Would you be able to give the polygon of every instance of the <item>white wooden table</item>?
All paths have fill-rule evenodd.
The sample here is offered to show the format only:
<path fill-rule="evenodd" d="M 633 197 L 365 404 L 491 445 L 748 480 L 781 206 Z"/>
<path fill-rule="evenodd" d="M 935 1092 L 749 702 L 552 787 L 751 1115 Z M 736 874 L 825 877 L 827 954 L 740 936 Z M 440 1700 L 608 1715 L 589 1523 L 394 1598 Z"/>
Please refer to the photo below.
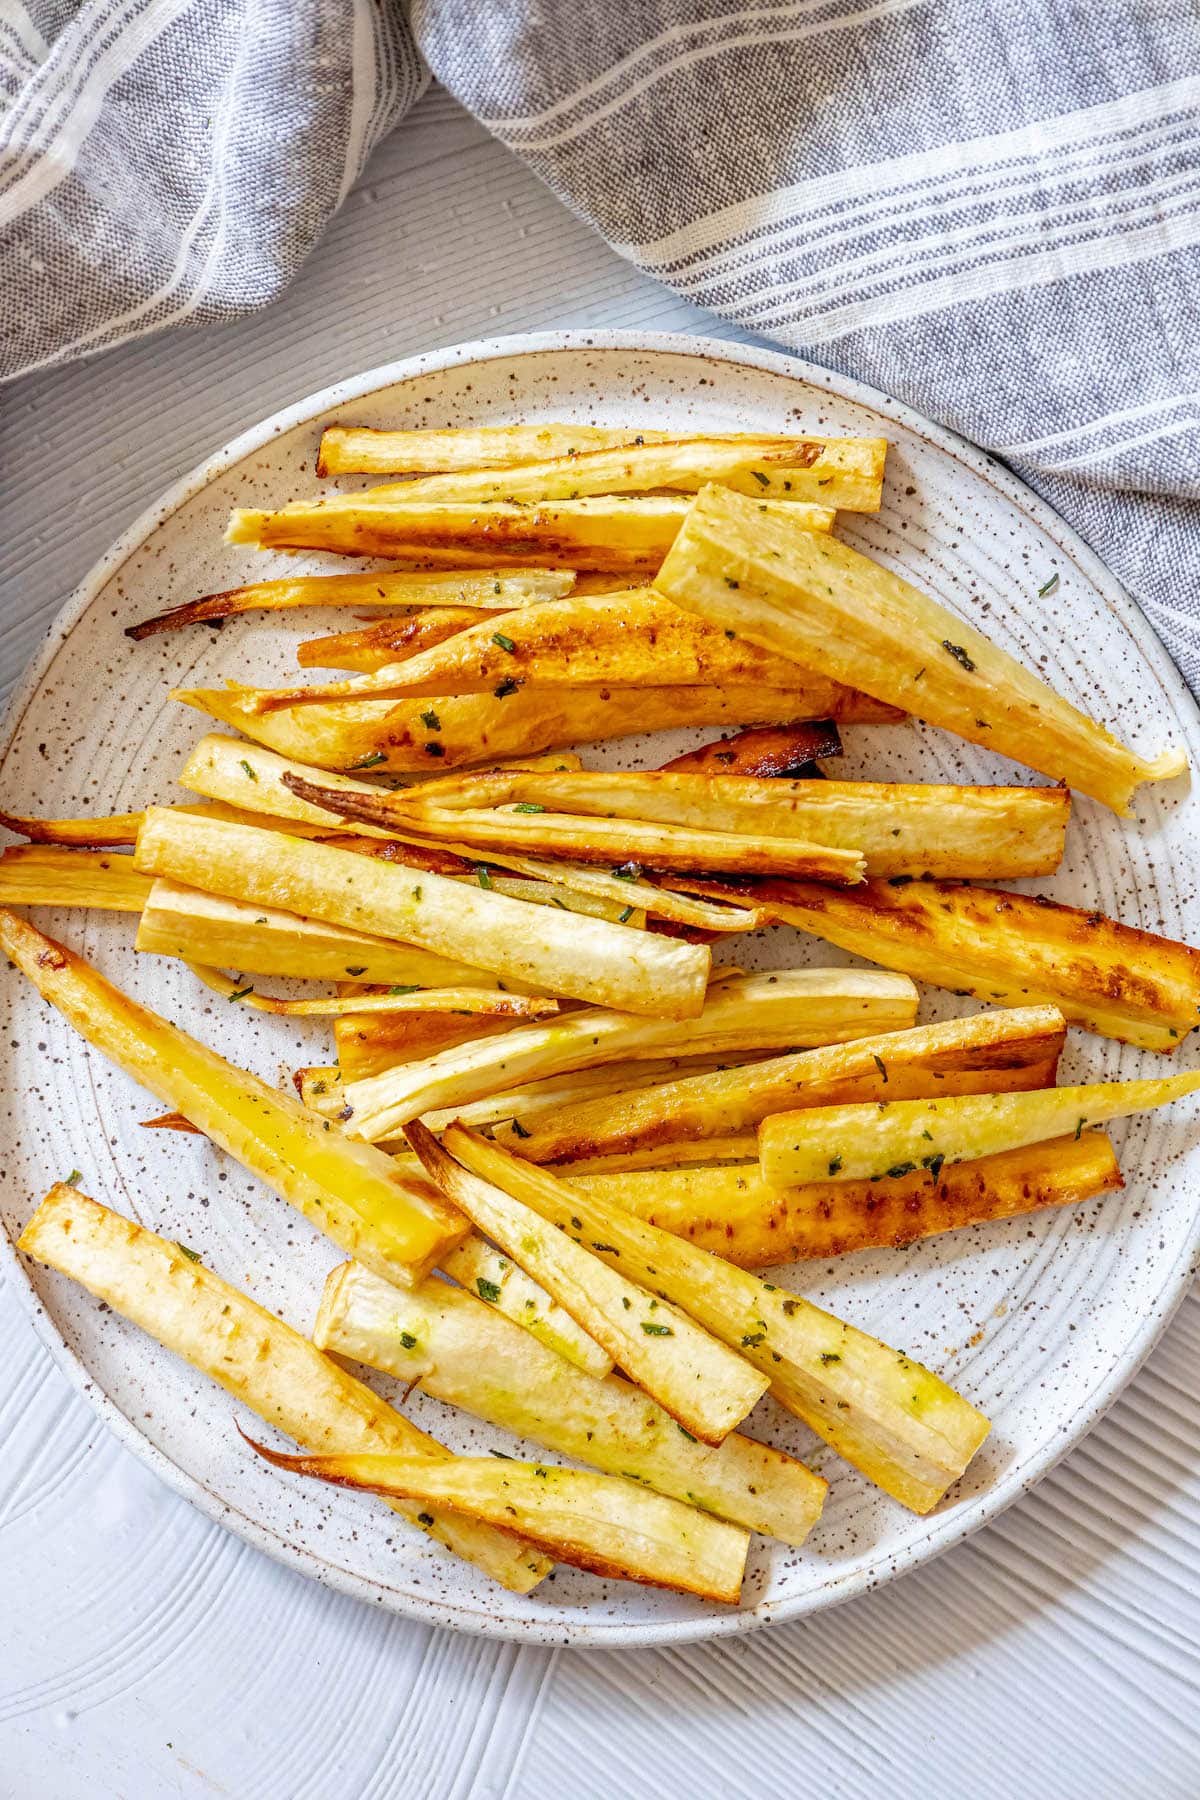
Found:
<path fill-rule="evenodd" d="M 753 1797 L 818 1794 L 876 1800 L 1194 1800 L 1200 1789 L 1196 1678 L 1200 1615 L 1200 1306 L 1193 1295 L 1137 1380 L 1086 1444 L 996 1526 L 917 1575 L 806 1624 L 672 1653 L 572 1654 L 482 1642 L 407 1623 L 323 1590 L 272 1564 L 193 1512 L 111 1439 L 41 1350 L 11 1294 L 0 1292 L 0 1800 L 145 1800 L 226 1795 L 238 1800 L 426 1800 Z M 4 393 L 0 679 L 11 684 L 70 589 L 125 525 L 169 483 L 242 427 L 341 376 L 427 347 L 511 331 L 597 326 L 737 333 L 671 297 L 613 255 L 445 97 L 433 94 L 381 150 L 293 291 L 264 316 L 193 334 L 174 334 L 20 384 Z"/>

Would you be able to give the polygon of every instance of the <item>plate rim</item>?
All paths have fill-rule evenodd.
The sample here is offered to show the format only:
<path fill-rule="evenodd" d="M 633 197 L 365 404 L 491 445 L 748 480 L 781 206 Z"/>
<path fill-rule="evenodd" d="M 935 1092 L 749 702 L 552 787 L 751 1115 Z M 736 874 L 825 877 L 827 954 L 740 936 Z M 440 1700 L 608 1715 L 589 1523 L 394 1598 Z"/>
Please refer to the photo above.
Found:
<path fill-rule="evenodd" d="M 47 1312 L 25 1261 L 6 1231 L 0 1233 L 0 1270 L 56 1365 L 125 1447 L 206 1517 L 309 1580 L 417 1621 L 499 1640 L 573 1648 L 646 1648 L 726 1637 L 822 1611 L 924 1566 L 986 1526 L 1044 1478 L 1096 1425 L 1140 1370 L 1200 1271 L 1200 1211 L 1198 1206 L 1189 1231 L 1140 1326 L 1033 1469 L 1015 1469 L 985 1493 L 949 1512 L 930 1514 L 926 1529 L 883 1565 L 831 1576 L 805 1596 L 677 1621 L 601 1625 L 528 1621 L 388 1588 L 295 1546 L 213 1492 L 141 1433 L 98 1383 Z M 104 587 L 167 519 L 222 475 L 273 439 L 339 406 L 427 374 L 470 364 L 567 352 L 671 355 L 762 370 L 868 407 L 931 443 L 986 480 L 1074 560 L 1200 733 L 1200 707 L 1145 611 L 1079 535 L 1042 498 L 990 454 L 879 389 L 787 352 L 692 333 L 570 329 L 481 339 L 412 355 L 347 377 L 290 404 L 237 435 L 182 476 L 140 513 L 85 575 L 50 623 L 0 716 L 0 764 L 6 756 L 54 656 Z"/>

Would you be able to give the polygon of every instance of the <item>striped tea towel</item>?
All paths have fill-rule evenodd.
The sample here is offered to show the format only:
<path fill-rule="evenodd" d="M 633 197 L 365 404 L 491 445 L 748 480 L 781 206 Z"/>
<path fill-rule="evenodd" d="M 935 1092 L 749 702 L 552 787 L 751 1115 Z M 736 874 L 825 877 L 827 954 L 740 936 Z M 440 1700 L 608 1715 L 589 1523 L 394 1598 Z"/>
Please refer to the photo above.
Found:
<path fill-rule="evenodd" d="M 1144 603 L 1196 689 L 1200 676 L 1200 11 L 1192 0 L 612 0 L 583 10 L 562 0 L 416 0 L 411 16 L 380 0 L 0 0 L 0 373 L 15 374 L 173 322 L 228 317 L 267 302 L 288 280 L 382 133 L 423 90 L 426 67 L 622 253 L 682 294 L 757 333 L 884 389 L 1004 458 L 1072 522 Z"/>

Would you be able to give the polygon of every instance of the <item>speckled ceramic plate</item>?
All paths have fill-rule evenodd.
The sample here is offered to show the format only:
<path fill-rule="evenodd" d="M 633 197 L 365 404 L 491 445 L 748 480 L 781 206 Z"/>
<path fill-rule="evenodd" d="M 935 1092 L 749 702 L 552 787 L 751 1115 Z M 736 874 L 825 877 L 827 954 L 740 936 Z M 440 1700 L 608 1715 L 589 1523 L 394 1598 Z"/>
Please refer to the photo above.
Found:
<path fill-rule="evenodd" d="M 179 796 L 172 779 L 204 722 L 166 697 L 172 684 L 279 680 L 292 672 L 295 641 L 328 626 L 328 615 L 259 616 L 130 645 L 123 627 L 201 592 L 274 572 L 278 560 L 221 542 L 231 506 L 275 504 L 314 490 L 313 457 L 324 421 L 436 426 L 552 419 L 689 428 L 886 434 L 892 442 L 884 507 L 878 518 L 843 519 L 842 533 L 971 618 L 1143 751 L 1181 741 L 1200 762 L 1196 707 L 1142 615 L 1065 525 L 988 459 L 885 398 L 790 358 L 698 340 L 611 334 L 532 337 L 444 351 L 352 379 L 258 426 L 207 462 L 132 527 L 69 603 L 13 704 L 5 730 L 4 806 L 47 813 L 111 812 Z M 254 1461 L 235 1434 L 228 1398 L 64 1279 L 13 1260 L 21 1290 L 55 1355 L 122 1438 L 203 1511 L 307 1575 L 392 1609 L 452 1627 L 533 1641 L 608 1646 L 713 1637 L 814 1610 L 860 1592 L 940 1552 L 994 1516 L 1080 1439 L 1135 1370 L 1183 1293 L 1200 1237 L 1200 1145 L 1186 1109 L 1115 1127 L 1126 1190 L 1070 1211 L 960 1231 L 909 1250 L 793 1269 L 777 1277 L 933 1365 L 991 1416 L 995 1430 L 964 1481 L 935 1516 L 915 1519 L 818 1446 L 814 1460 L 832 1480 L 825 1518 L 802 1551 L 755 1539 L 741 1609 L 732 1611 L 561 1569 L 531 1597 L 510 1596 L 402 1527 L 375 1502 L 283 1477 Z M 323 1277 L 337 1257 L 300 1217 L 203 1142 L 138 1129 L 159 1107 L 88 1048 L 13 976 L 0 994 L 8 1052 L 0 1210 L 14 1236 L 49 1183 L 77 1167 L 91 1195 L 200 1250 L 207 1262 L 302 1329 L 311 1326 Z M 1042 891 L 1172 935 L 1200 941 L 1200 806 L 1182 781 L 1143 795 L 1136 824 L 1078 800 L 1063 869 Z M 267 1077 L 327 1056 L 327 1027 L 229 1011 L 174 963 L 134 955 L 128 918 L 47 913 L 44 922 L 139 996 Z M 911 725 L 847 730 L 847 774 L 898 779 L 1021 780 L 1014 767 L 947 736 Z M 1073 1032 L 1064 1071 L 1068 1079 L 1125 1076 L 1159 1063 L 1149 1056 Z M 850 960 L 783 929 L 736 943 L 737 960 L 757 966 Z M 512 1443 L 438 1404 L 413 1396 L 413 1415 L 456 1449 Z M 604 746 L 591 760 L 617 767 L 656 764 L 698 732 Z M 763 1403 L 752 1428 L 791 1449 L 813 1451 L 808 1433 Z M 945 1016 L 963 1003 L 929 993 L 921 1017 Z M 1057 573 L 1053 599 L 1037 593 Z"/>

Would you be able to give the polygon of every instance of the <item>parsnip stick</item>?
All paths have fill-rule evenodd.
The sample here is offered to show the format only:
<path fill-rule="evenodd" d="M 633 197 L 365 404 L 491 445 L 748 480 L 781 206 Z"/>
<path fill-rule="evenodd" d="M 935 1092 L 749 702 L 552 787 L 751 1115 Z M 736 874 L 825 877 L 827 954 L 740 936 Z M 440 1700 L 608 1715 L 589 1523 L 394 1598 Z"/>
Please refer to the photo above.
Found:
<path fill-rule="evenodd" d="M 74 906 L 139 914 L 154 884 L 136 871 L 131 858 L 100 851 L 72 850 L 51 845 L 33 844 L 7 847 L 0 856 L 0 905 Z"/>
<path fill-rule="evenodd" d="M 735 1523 L 796 1545 L 804 1541 L 820 1513 L 827 1484 L 792 1457 L 736 1432 L 714 1447 L 693 1442 L 661 1407 L 618 1375 L 599 1380 L 580 1373 L 488 1311 L 471 1296 L 430 1280 L 411 1292 L 394 1289 L 358 1265 L 348 1262 L 329 1275 L 313 1335 L 321 1347 L 376 1368 L 521 1437 L 610 1473 L 620 1474 Z"/>
<path fill-rule="evenodd" d="M 939 1173 L 943 1166 L 1039 1142 L 1133 1113 L 1165 1105 L 1200 1089 L 1200 1072 L 1161 1079 L 1087 1084 L 1005 1094 L 989 1094 L 898 1101 L 885 1108 L 860 1104 L 818 1108 L 768 1117 L 759 1128 L 760 1160 L 764 1178 L 773 1185 L 784 1186 L 824 1179 L 881 1181 L 925 1168 Z"/>
<path fill-rule="evenodd" d="M 461 1105 L 524 1082 L 631 1058 L 653 1058 L 679 1045 L 679 1028 L 669 1020 L 636 1018 L 622 1012 L 589 1009 L 573 1013 L 546 1025 L 530 1025 L 446 1051 L 424 1063 L 404 1065 L 365 1081 L 346 1084 L 342 1092 L 351 1128 L 369 1141 L 395 1136 L 403 1125 L 435 1109 Z M 735 978 L 713 989 L 686 1035 L 687 1048 L 694 1054 L 755 1050 L 786 1044 L 839 1042 L 912 1023 L 918 995 L 910 982 L 865 971 L 803 969 Z"/>
<path fill-rule="evenodd" d="M 304 916 L 407 941 L 444 956 L 467 955 L 506 980 L 531 985 L 535 991 L 603 1001 L 630 1010 L 687 1018 L 701 1011 L 710 961 L 708 950 L 524 902 L 432 874 L 423 874 L 281 834 L 149 809 L 135 852 L 138 868 L 261 906 L 286 906 Z"/>
<path fill-rule="evenodd" d="M 403 1417 L 294 1330 L 224 1280 L 181 1247 L 104 1208 L 75 1189 L 59 1183 L 44 1200 L 21 1235 L 20 1249 L 68 1276 L 224 1388 L 264 1420 L 312 1451 L 401 1451 L 432 1461 L 451 1460 L 451 1453 Z M 514 1592 L 528 1592 L 550 1571 L 550 1562 L 520 1538 L 414 1502 L 392 1501 L 395 1510 Z"/>
<path fill-rule="evenodd" d="M 494 1189 L 500 1188 L 571 1241 L 575 1235 L 595 1245 L 600 1260 L 642 1280 L 732 1347 L 770 1378 L 772 1394 L 871 1479 L 915 1511 L 929 1511 L 961 1475 L 990 1428 L 984 1416 L 934 1374 L 906 1356 L 783 1289 L 770 1286 L 725 1261 L 519 1159 L 459 1126 L 446 1132 L 442 1152 Z"/>
<path fill-rule="evenodd" d="M 405 1174 L 390 1158 L 305 1109 L 292 1098 L 236 1066 L 111 985 L 91 966 L 11 913 L 0 909 L 0 949 L 88 1041 L 173 1110 L 177 1110 L 349 1253 L 401 1285 L 421 1278 L 466 1232 L 465 1222 L 446 1207 L 430 1184 Z"/>

